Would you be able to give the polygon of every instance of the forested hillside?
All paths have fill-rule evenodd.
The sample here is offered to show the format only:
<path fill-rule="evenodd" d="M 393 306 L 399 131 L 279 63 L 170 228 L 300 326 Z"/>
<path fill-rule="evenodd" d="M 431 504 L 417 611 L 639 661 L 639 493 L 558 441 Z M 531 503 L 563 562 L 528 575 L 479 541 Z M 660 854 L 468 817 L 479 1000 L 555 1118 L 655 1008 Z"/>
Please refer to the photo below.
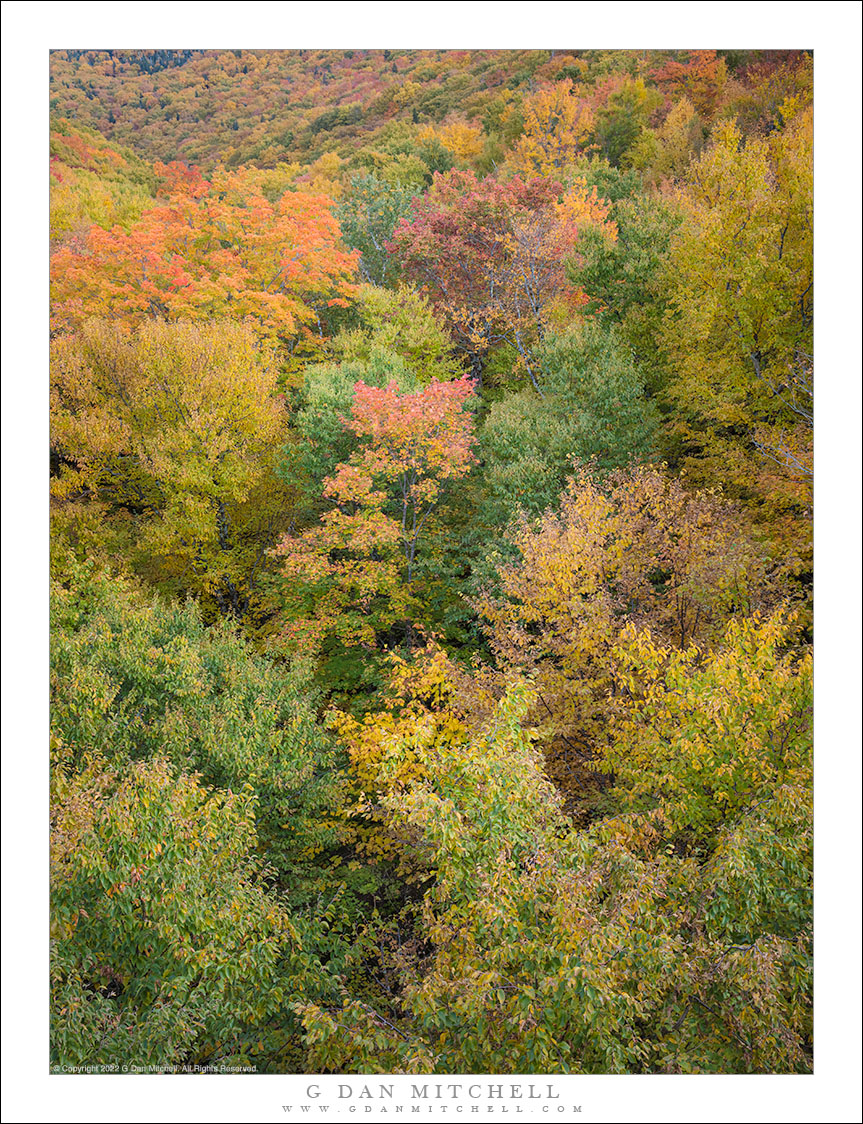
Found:
<path fill-rule="evenodd" d="M 51 61 L 51 731 L 52 1063 L 235 1066 L 268 1073 L 809 1073 L 812 1068 L 812 684 L 813 306 L 812 59 L 810 51 L 572 51 L 52 51 Z"/>

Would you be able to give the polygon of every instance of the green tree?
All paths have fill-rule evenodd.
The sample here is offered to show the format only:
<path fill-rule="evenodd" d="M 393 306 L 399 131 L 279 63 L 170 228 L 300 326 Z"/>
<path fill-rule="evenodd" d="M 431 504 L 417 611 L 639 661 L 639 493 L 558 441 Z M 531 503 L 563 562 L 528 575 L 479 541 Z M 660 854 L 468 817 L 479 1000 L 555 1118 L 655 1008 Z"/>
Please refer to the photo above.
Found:
<path fill-rule="evenodd" d="M 705 132 L 701 119 L 690 101 L 684 97 L 671 110 L 662 125 L 656 130 L 644 129 L 637 141 L 626 155 L 626 162 L 643 173 L 646 185 L 656 187 L 668 180 L 677 180 L 684 177 L 693 158 L 697 157 L 703 148 Z"/>
<path fill-rule="evenodd" d="M 56 762 L 52 785 L 51 894 L 52 916 L 51 969 L 51 1058 L 57 1065 L 175 1065 L 187 1062 L 253 1064 L 261 1037 L 274 1052 L 290 1044 L 290 1033 L 273 1034 L 263 1029 L 274 1017 L 290 1028 L 290 1004 L 315 991 L 313 965 L 301 950 L 301 939 L 283 906 L 264 889 L 254 825 L 254 799 L 250 791 L 212 794 L 192 776 L 175 773 L 164 760 L 154 758 L 136 763 L 119 775 L 93 755 L 71 776 Z"/>
<path fill-rule="evenodd" d="M 394 382 L 404 392 L 417 390 L 417 380 L 400 356 L 392 351 L 372 345 L 364 335 L 358 339 L 350 333 L 340 337 L 345 350 L 351 356 L 342 361 L 317 364 L 305 368 L 303 385 L 296 397 L 287 444 L 283 448 L 278 474 L 287 486 L 290 481 L 300 490 L 301 500 L 297 507 L 297 525 L 310 522 L 327 507 L 322 495 L 325 479 L 333 474 L 337 466 L 348 459 L 357 446 L 357 435 L 344 423 L 350 412 L 357 383 L 361 381 L 368 386 L 382 387 Z"/>
<path fill-rule="evenodd" d="M 605 105 L 597 111 L 595 118 L 594 133 L 602 154 L 613 166 L 617 166 L 634 143 L 653 110 L 662 103 L 662 98 L 655 89 L 648 88 L 642 79 L 624 81 L 622 85 L 610 94 Z"/>
<path fill-rule="evenodd" d="M 63 575 L 52 586 L 52 731 L 64 748 L 68 764 L 76 766 L 88 755 L 99 753 L 111 768 L 122 770 L 131 761 L 161 757 L 180 770 L 197 771 L 206 783 L 228 791 L 252 785 L 258 802 L 257 832 L 286 887 L 301 888 L 303 880 L 314 881 L 314 871 L 302 874 L 310 855 L 339 846 L 338 806 L 340 786 L 336 753 L 314 720 L 315 696 L 306 673 L 299 667 L 276 666 L 260 655 L 225 622 L 206 628 L 193 601 L 181 607 L 146 602 L 128 583 L 86 563 L 77 563 L 60 547 L 54 567 Z"/>
<path fill-rule="evenodd" d="M 733 619 L 715 650 L 705 655 L 694 646 L 670 651 L 633 626 L 620 635 L 618 683 L 633 701 L 611 725 L 612 741 L 602 753 L 602 769 L 614 775 L 616 800 L 620 807 L 654 813 L 667 838 L 686 848 L 706 850 L 715 844 L 716 834 L 760 801 L 772 798 L 787 784 L 805 787 L 810 769 L 812 725 L 812 660 L 780 649 L 793 637 L 790 624 L 781 610 L 768 618 Z"/>
<path fill-rule="evenodd" d="M 605 237 L 597 230 L 585 229 L 579 241 L 577 257 L 569 260 L 569 273 L 590 299 L 584 311 L 619 327 L 622 338 L 631 349 L 649 389 L 655 394 L 662 387 L 665 377 L 663 358 L 658 346 L 658 337 L 667 305 L 666 265 L 672 237 L 680 219 L 675 207 L 662 197 L 638 194 L 616 200 L 609 215 L 617 229 L 616 241 Z"/>
<path fill-rule="evenodd" d="M 352 249 L 360 251 L 360 273 L 366 282 L 376 285 L 392 285 L 398 278 L 398 262 L 387 253 L 386 247 L 399 221 L 410 213 L 411 203 L 416 192 L 409 187 L 383 180 L 371 172 L 365 175 L 356 175 L 352 178 L 350 191 L 337 207 L 335 213 L 346 244 Z"/>
<path fill-rule="evenodd" d="M 452 353 L 453 345 L 443 325 L 426 299 L 412 287 L 402 284 L 393 290 L 369 286 L 359 286 L 353 311 L 359 319 L 359 327 L 352 329 L 344 329 L 332 339 L 332 349 L 336 356 L 346 360 L 368 362 L 373 352 L 383 351 L 399 356 L 421 385 L 427 385 L 433 377 L 440 381 L 460 377 L 465 371 Z"/>
<path fill-rule="evenodd" d="M 299 1065 L 303 1047 L 291 1004 L 331 990 L 350 953 L 359 897 L 376 886 L 368 873 L 341 862 L 349 840 L 342 808 L 346 786 L 343 755 L 315 721 L 316 697 L 302 668 L 269 662 L 223 622 L 207 629 L 193 601 L 180 608 L 149 601 L 128 581 L 92 562 L 79 563 L 60 546 L 53 563 L 51 632 L 53 1047 L 58 1064 L 129 1062 L 143 1064 L 240 1060 L 282 1070 Z"/>
<path fill-rule="evenodd" d="M 628 351 L 612 328 L 589 322 L 578 328 L 547 336 L 537 354 L 543 398 L 528 389 L 493 404 L 480 435 L 490 520 L 501 528 L 520 510 L 535 517 L 556 504 L 574 464 L 591 463 L 598 472 L 644 462 L 653 452 L 658 419 L 654 405 L 644 397 L 643 383 Z"/>

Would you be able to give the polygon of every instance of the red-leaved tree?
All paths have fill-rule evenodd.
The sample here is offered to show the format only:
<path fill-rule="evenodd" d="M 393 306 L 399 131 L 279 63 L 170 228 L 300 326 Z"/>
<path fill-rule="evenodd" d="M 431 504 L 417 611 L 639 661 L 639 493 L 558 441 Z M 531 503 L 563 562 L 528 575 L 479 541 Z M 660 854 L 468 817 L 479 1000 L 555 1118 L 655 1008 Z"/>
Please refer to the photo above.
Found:
<path fill-rule="evenodd" d="M 554 305 L 579 306 L 585 296 L 566 279 L 564 260 L 574 252 L 580 228 L 586 224 L 599 225 L 613 238 L 615 227 L 607 221 L 608 209 L 583 183 L 565 192 L 560 183 L 548 178 L 525 180 L 517 177 L 505 183 L 489 178 L 479 181 L 473 173 L 453 170 L 445 175 L 436 174 L 430 192 L 414 200 L 411 217 L 398 224 L 388 249 L 399 258 L 406 276 L 424 289 L 443 316 L 460 350 L 468 357 L 474 379 L 479 381 L 489 350 L 503 342 L 513 346 L 535 387 L 539 388 L 531 350 L 547 325 Z"/>

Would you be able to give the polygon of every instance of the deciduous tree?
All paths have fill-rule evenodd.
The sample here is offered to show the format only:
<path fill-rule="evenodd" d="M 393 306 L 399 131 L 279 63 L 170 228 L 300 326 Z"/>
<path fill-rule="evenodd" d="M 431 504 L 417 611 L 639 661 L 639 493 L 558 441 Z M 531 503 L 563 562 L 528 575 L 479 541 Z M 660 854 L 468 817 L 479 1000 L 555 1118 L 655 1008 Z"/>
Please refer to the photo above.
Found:
<path fill-rule="evenodd" d="M 450 701 L 454 677 L 429 698 L 429 677 L 418 667 L 414 721 L 402 724 L 396 715 L 378 715 L 377 779 L 385 812 L 396 825 L 398 846 L 436 872 L 413 926 L 428 952 L 421 964 L 380 948 L 380 963 L 392 990 L 370 1001 L 346 996 L 340 1004 L 307 1004 L 303 1016 L 314 1062 L 322 1069 L 360 1068 L 376 1072 L 733 1073 L 808 1072 L 811 1068 L 811 820 L 804 734 L 764 788 L 750 787 L 715 837 L 710 855 L 680 855 L 649 815 L 611 814 L 587 831 L 574 831 L 544 770 L 535 730 L 526 725 L 536 697 L 526 683 L 513 683 L 486 720 L 464 720 Z M 771 639 L 755 628 L 728 659 L 728 673 L 757 677 L 778 663 Z M 710 692 L 695 703 L 708 745 L 714 740 L 724 761 L 722 725 L 710 721 Z M 766 736 L 771 707 L 781 722 L 789 707 L 779 688 L 763 700 Z M 347 732 L 357 749 L 374 743 L 375 717 Z M 744 722 L 748 703 L 730 693 L 727 720 Z"/>
<path fill-rule="evenodd" d="M 608 209 L 581 183 L 565 193 L 556 181 L 539 179 L 501 183 L 491 179 L 480 181 L 471 173 L 452 172 L 446 177 L 436 176 L 432 189 L 414 204 L 410 224 L 405 219 L 394 231 L 392 247 L 402 262 L 406 275 L 420 285 L 443 315 L 459 347 L 470 360 L 474 377 L 479 380 L 486 356 L 493 346 L 505 342 L 514 348 L 535 387 L 539 387 L 531 350 L 550 322 L 552 307 L 561 304 L 576 308 L 583 296 L 566 282 L 564 258 L 575 250 L 580 229 L 590 224 L 604 225 Z"/>
<path fill-rule="evenodd" d="M 590 760 L 613 707 L 618 642 L 623 629 L 634 623 L 670 647 L 706 646 L 719 642 L 729 617 L 764 607 L 773 594 L 762 552 L 735 508 L 709 492 L 692 493 L 654 468 L 642 467 L 598 482 L 583 471 L 575 476 L 561 501 L 560 512 L 548 512 L 537 526 L 524 521 L 513 538 L 521 559 L 500 569 L 503 596 L 486 595 L 477 605 L 488 621 L 491 644 L 502 667 L 534 671 L 539 708 L 534 715 L 548 746 L 550 773 L 578 800 L 585 779 L 580 766 Z"/>
<path fill-rule="evenodd" d="M 473 391 L 469 379 L 443 383 L 433 380 L 426 388 L 402 394 L 394 382 L 381 389 L 357 382 L 347 429 L 361 440 L 358 447 L 324 484 L 324 494 L 337 505 L 323 515 L 319 524 L 301 535 L 284 536 L 275 553 L 283 560 L 283 597 L 291 603 L 286 616 L 301 622 L 287 625 L 289 632 L 299 632 L 316 639 L 333 632 L 346 644 L 374 644 L 377 634 L 404 615 L 411 603 L 411 582 L 422 532 L 447 483 L 466 475 L 473 460 L 472 420 L 463 407 Z"/>
<path fill-rule="evenodd" d="M 387 353 L 401 358 L 420 384 L 426 385 L 434 378 L 443 381 L 463 375 L 463 366 L 452 353 L 452 342 L 440 318 L 422 295 L 410 285 L 400 284 L 393 290 L 370 286 L 359 286 L 353 308 L 360 321 L 359 328 L 341 330 L 332 340 L 331 346 L 335 356 L 346 360 L 368 362 L 373 353 Z"/>
<path fill-rule="evenodd" d="M 525 96 L 521 108 L 523 131 L 516 144 L 511 158 L 516 171 L 525 176 L 559 176 L 566 166 L 591 147 L 595 120 L 593 110 L 587 99 L 579 96 L 571 81 L 561 81 Z"/>
<path fill-rule="evenodd" d="M 241 616 L 249 611 L 267 547 L 288 518 L 290 493 L 281 488 L 272 471 L 285 428 L 285 411 L 276 390 L 277 369 L 271 350 L 259 343 L 251 329 L 229 322 L 209 324 L 149 322 L 130 334 L 111 321 L 88 321 L 76 335 L 56 339 L 52 351 L 51 394 L 53 447 L 64 462 L 53 486 L 57 500 L 84 495 L 106 505 L 107 514 L 134 513 L 142 563 L 154 569 L 156 580 L 170 580 L 207 597 L 223 611 Z"/>
<path fill-rule="evenodd" d="M 813 297 L 811 113 L 803 111 L 772 137 L 743 139 L 733 123 L 717 128 L 712 145 L 691 168 L 687 184 L 678 197 L 684 217 L 671 246 L 667 272 L 668 308 L 660 338 L 671 368 L 667 397 L 686 468 L 693 478 L 709 484 L 721 483 L 751 506 L 791 568 L 806 571 L 811 543 L 811 477 L 794 466 L 811 466 L 811 381 L 805 376 L 812 354 Z M 758 447 L 785 448 L 790 455 L 781 467 Z"/>
<path fill-rule="evenodd" d="M 130 230 L 92 228 L 83 247 L 65 247 L 52 258 L 53 317 L 56 328 L 75 327 L 89 316 L 106 316 L 134 326 L 153 316 L 169 319 L 188 318 L 204 321 L 217 317 L 249 318 L 258 331 L 290 341 L 320 332 L 320 316 L 327 306 L 344 305 L 353 292 L 352 279 L 357 257 L 341 247 L 339 230 L 327 197 L 287 191 L 274 203 L 263 192 L 261 176 L 252 170 L 216 170 L 209 182 L 196 169 L 176 164 L 157 166 L 169 197 L 165 204 L 147 211 Z"/>
<path fill-rule="evenodd" d="M 359 266 L 361 275 L 367 283 L 383 286 L 392 284 L 398 279 L 398 262 L 388 253 L 386 248 L 398 223 L 409 213 L 415 191 L 408 187 L 386 181 L 373 173 L 353 176 L 349 192 L 337 207 L 336 214 L 346 245 L 360 253 Z"/>
<path fill-rule="evenodd" d="M 528 388 L 493 404 L 480 435 L 489 513 L 495 524 L 502 527 L 521 510 L 534 518 L 557 504 L 573 466 L 590 464 L 593 471 L 601 472 L 645 462 L 651 456 L 659 422 L 655 408 L 645 396 L 642 381 L 629 353 L 612 327 L 589 322 L 576 329 L 548 335 L 534 354 L 543 397 Z"/>

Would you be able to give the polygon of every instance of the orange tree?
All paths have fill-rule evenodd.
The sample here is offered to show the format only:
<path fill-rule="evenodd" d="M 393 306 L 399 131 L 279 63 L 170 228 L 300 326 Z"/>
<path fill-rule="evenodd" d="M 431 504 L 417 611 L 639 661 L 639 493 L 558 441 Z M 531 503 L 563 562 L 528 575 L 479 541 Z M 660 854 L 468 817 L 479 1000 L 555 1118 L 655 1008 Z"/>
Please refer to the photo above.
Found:
<path fill-rule="evenodd" d="M 53 323 L 59 329 L 77 326 L 86 316 L 105 315 L 135 325 L 150 317 L 208 319 L 218 316 L 250 319 L 258 331 L 293 343 L 322 331 L 321 318 L 329 307 L 345 304 L 351 295 L 357 255 L 341 247 L 339 229 L 327 197 L 287 191 L 274 202 L 265 194 L 262 174 L 253 169 L 216 170 L 207 182 L 194 167 L 157 165 L 167 198 L 163 204 L 148 211 L 127 231 L 118 227 L 106 231 L 93 226 L 84 240 L 64 247 L 52 259 Z"/>
<path fill-rule="evenodd" d="M 324 482 L 324 495 L 336 505 L 302 535 L 285 535 L 275 552 L 283 559 L 280 597 L 288 618 L 287 635 L 320 643 L 326 636 L 336 637 L 346 646 L 374 647 L 377 635 L 410 614 L 414 602 L 411 585 L 422 534 L 448 483 L 466 475 L 473 461 L 472 419 L 464 407 L 473 390 L 469 379 L 432 383 L 414 392 L 400 393 L 394 381 L 382 389 L 357 382 L 350 416 L 343 424 L 360 442 L 351 454 Z"/>

